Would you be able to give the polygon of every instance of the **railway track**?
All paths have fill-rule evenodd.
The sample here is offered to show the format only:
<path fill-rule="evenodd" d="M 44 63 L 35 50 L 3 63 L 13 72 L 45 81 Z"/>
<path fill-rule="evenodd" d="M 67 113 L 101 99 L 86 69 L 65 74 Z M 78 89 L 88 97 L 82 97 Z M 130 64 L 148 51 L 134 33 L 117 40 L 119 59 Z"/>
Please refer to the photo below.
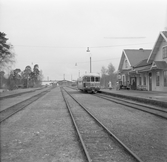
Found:
<path fill-rule="evenodd" d="M 62 90 L 62 94 L 67 107 L 73 122 L 79 138 L 86 157 L 88 162 L 99 162 L 103 161 L 103 162 L 107 161 L 107 162 L 111 161 L 116 162 L 114 161 L 125 162 L 142 162 L 142 160 L 134 153 L 113 133 L 101 122 L 82 104 L 76 100 L 73 96 L 64 89 L 60 89 Z"/>
<path fill-rule="evenodd" d="M 147 104 L 143 104 L 140 102 L 136 102 L 131 100 L 119 98 L 120 97 L 114 97 L 110 95 L 101 93 L 92 94 L 94 95 L 94 96 L 105 99 L 109 101 L 114 102 L 118 104 L 119 104 L 130 107 L 131 108 L 133 108 L 144 112 L 149 113 L 153 115 L 157 116 L 164 119 L 167 119 L 167 109 L 163 107 L 161 107 L 155 106 L 157 107 Z M 72 88 L 70 88 L 76 90 L 78 89 Z"/>
<path fill-rule="evenodd" d="M 94 96 L 102 98 L 108 100 L 112 102 L 114 102 L 118 104 L 124 105 L 129 107 L 132 108 L 142 111 L 149 113 L 162 118 L 167 119 L 167 110 L 166 108 L 156 107 L 144 104 L 137 102 L 135 102 L 130 100 L 122 99 L 117 97 L 109 96 L 111 95 L 101 94 L 94 94 Z"/>
<path fill-rule="evenodd" d="M 25 108 L 25 107 L 29 105 L 40 98 L 41 97 L 45 95 L 47 93 L 51 91 L 49 90 L 45 90 L 47 91 L 42 91 L 42 92 L 27 99 L 16 104 L 1 111 L 0 112 L 0 123 L 4 121 L 16 113 L 20 111 Z"/>

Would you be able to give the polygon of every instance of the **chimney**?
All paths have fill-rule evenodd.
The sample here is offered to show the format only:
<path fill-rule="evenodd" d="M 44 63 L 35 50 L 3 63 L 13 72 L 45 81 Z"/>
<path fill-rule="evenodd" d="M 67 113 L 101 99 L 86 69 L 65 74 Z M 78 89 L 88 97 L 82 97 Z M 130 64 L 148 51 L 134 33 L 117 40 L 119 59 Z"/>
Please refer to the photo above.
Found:
<path fill-rule="evenodd" d="M 142 48 L 140 48 L 138 49 L 144 52 L 144 49 Z"/>

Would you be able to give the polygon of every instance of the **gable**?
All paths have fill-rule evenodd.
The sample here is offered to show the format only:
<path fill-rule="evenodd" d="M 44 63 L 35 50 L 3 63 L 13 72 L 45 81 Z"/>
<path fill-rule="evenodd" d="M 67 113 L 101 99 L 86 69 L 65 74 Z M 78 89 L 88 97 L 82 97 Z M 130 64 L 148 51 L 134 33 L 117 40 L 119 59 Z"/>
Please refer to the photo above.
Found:
<path fill-rule="evenodd" d="M 152 61 L 155 60 L 156 55 L 159 55 L 156 57 L 160 57 L 156 59 L 159 61 L 162 60 L 162 55 L 161 57 L 162 52 L 163 51 L 161 51 L 163 46 L 167 45 L 167 31 L 164 31 L 160 33 L 157 39 L 157 41 L 156 41 L 151 53 L 150 54 L 149 58 L 148 56 L 148 61 Z"/>
<path fill-rule="evenodd" d="M 129 62 L 127 58 L 125 56 L 125 60 L 124 58 L 122 69 L 129 70 L 127 69 L 131 69 L 130 63 Z"/>
<path fill-rule="evenodd" d="M 166 38 L 167 40 L 167 31 L 162 31 L 162 33 L 164 37 L 164 40 Z"/>
<path fill-rule="evenodd" d="M 123 50 L 120 62 L 118 69 L 120 71 L 124 69 L 130 69 L 131 67 L 130 63 L 124 51 Z"/>

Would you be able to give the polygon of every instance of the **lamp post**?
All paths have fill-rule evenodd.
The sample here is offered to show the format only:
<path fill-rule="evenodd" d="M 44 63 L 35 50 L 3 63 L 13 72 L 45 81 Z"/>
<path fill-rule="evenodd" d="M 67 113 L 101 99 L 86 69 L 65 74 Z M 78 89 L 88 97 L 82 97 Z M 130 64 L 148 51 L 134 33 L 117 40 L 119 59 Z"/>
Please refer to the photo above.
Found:
<path fill-rule="evenodd" d="M 79 70 L 78 75 L 80 78 L 80 72 Z"/>
<path fill-rule="evenodd" d="M 91 54 L 90 56 L 90 74 L 92 70 L 91 67 Z"/>
<path fill-rule="evenodd" d="M 91 62 L 92 62 L 91 59 L 91 54 L 88 46 L 86 52 L 89 52 L 90 56 L 90 73 L 92 72 L 92 68 L 91 65 L 92 67 Z"/>

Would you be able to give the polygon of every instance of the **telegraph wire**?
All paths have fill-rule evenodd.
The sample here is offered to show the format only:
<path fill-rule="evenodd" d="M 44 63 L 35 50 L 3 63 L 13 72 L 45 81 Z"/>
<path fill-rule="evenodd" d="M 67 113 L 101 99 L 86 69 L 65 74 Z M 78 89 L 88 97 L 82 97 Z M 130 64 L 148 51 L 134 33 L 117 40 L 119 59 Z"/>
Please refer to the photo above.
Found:
<path fill-rule="evenodd" d="M 59 49 L 64 48 L 62 49 L 76 48 L 76 49 L 79 48 L 84 48 L 84 49 L 87 47 L 83 46 L 85 47 L 82 46 L 78 47 L 80 46 L 76 47 L 78 46 L 74 47 L 76 46 L 72 47 L 62 46 L 41 46 L 27 45 L 14 45 L 12 46 L 21 47 L 26 47 L 41 48 L 61 48 Z M 126 44 L 118 45 L 104 46 L 88 46 L 91 48 L 108 48 L 115 47 L 128 46 L 139 45 L 148 44 L 152 44 L 155 42 L 147 42 L 149 43 L 145 43 L 131 44 Z"/>
<path fill-rule="evenodd" d="M 58 64 L 64 64 L 62 63 L 69 64 L 74 64 L 74 66 L 78 66 L 78 64 L 87 63 L 89 63 L 89 61 L 82 62 L 78 62 L 76 61 L 72 63 L 73 62 L 58 62 L 52 61 L 54 62 L 48 61 L 41 61 L 39 62 L 44 62 Z M 120 57 L 116 57 L 118 58 L 113 58 L 101 60 L 92 60 L 92 62 L 97 62 L 110 61 L 116 59 L 120 59 Z M 25 62 L 27 61 L 23 61 L 21 62 Z M 31 64 L 32 64 L 32 63 L 31 62 Z"/>
<path fill-rule="evenodd" d="M 108 59 L 102 60 L 92 60 L 92 62 L 99 62 L 108 61 L 116 59 L 120 59 L 120 57 L 115 58 Z M 89 63 L 89 61 L 84 61 L 86 62 L 76 62 L 76 64 L 80 63 Z M 78 65 L 76 65 L 76 66 L 77 66 Z"/>

